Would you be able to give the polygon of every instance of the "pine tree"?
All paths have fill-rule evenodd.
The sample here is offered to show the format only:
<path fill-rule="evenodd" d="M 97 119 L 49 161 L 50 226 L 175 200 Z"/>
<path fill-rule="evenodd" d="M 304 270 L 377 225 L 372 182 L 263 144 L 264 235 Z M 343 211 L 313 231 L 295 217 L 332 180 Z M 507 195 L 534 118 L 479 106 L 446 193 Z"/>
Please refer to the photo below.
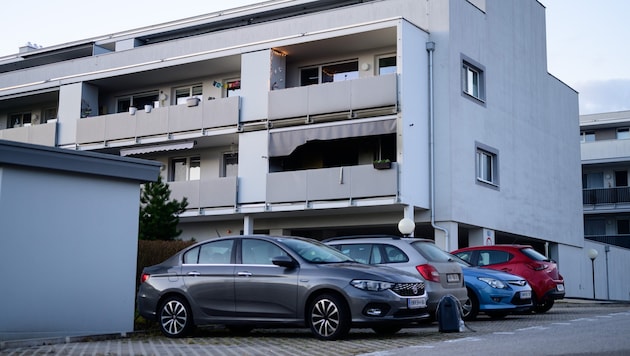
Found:
<path fill-rule="evenodd" d="M 179 219 L 178 215 L 184 211 L 188 204 L 186 197 L 180 202 L 174 199 L 170 201 L 170 190 L 167 183 L 163 182 L 161 176 L 158 176 L 158 181 L 146 183 L 142 190 L 139 223 L 139 240 L 175 240 L 183 231 L 176 229 L 179 223 Z"/>

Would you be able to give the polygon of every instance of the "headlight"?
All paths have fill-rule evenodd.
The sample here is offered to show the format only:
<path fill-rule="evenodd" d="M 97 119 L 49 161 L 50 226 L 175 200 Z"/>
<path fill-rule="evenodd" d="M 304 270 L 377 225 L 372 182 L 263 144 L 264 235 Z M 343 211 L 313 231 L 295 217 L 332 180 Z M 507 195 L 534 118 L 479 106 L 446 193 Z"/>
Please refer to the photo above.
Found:
<path fill-rule="evenodd" d="M 502 281 L 491 278 L 487 278 L 481 277 L 478 279 L 486 283 L 492 287 L 495 288 L 500 289 L 504 289 L 507 287 L 506 286 Z"/>
<path fill-rule="evenodd" d="M 370 291 L 381 291 L 385 290 L 390 289 L 394 286 L 394 283 L 384 282 L 380 281 L 366 280 L 353 280 L 349 283 L 353 286 L 359 289 Z"/>

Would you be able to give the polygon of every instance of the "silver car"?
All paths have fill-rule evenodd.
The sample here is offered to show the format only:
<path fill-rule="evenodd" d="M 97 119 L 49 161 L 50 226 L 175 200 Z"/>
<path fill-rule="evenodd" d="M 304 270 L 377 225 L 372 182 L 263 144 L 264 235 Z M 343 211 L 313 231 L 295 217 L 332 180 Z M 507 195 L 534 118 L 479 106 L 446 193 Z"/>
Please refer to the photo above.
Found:
<path fill-rule="evenodd" d="M 253 235 L 218 238 L 201 242 L 184 249 L 162 263 L 144 269 L 137 297 L 138 312 L 147 319 L 157 321 L 163 334 L 169 337 L 181 337 L 189 334 L 196 325 L 220 324 L 235 332 L 247 332 L 256 327 L 307 326 L 318 339 L 334 340 L 345 336 L 351 327 L 368 327 L 379 333 L 392 334 L 408 324 L 428 319 L 426 285 L 419 277 L 384 267 L 378 267 L 357 263 L 338 251 L 315 240 L 280 236 Z"/>
<path fill-rule="evenodd" d="M 348 256 L 359 262 L 382 266 L 388 266 L 421 276 L 425 281 L 429 300 L 428 301 L 429 313 L 434 316 L 440 299 L 447 294 L 453 295 L 463 305 L 467 302 L 468 298 L 461 267 L 450 254 L 441 249 L 431 239 L 411 238 L 405 238 L 383 235 L 368 235 L 366 236 L 352 236 L 338 237 L 326 240 L 325 243 L 336 248 Z"/>

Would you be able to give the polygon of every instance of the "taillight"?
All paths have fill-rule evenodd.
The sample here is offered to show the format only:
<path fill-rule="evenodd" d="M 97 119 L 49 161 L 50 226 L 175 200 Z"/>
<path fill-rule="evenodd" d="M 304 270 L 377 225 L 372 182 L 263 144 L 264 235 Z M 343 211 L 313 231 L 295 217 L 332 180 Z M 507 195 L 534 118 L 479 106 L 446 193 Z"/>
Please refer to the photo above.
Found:
<path fill-rule="evenodd" d="M 526 264 L 528 267 L 536 271 L 539 271 L 547 269 L 548 265 L 543 263 L 537 262 L 531 262 Z"/>
<path fill-rule="evenodd" d="M 438 271 L 431 265 L 427 264 L 426 264 L 416 266 L 417 270 L 423 278 L 427 281 L 438 282 L 439 284 L 440 280 L 440 279 Z"/>
<path fill-rule="evenodd" d="M 150 277 L 150 274 L 146 273 L 143 273 L 141 276 L 141 283 L 143 283 L 147 281 Z"/>

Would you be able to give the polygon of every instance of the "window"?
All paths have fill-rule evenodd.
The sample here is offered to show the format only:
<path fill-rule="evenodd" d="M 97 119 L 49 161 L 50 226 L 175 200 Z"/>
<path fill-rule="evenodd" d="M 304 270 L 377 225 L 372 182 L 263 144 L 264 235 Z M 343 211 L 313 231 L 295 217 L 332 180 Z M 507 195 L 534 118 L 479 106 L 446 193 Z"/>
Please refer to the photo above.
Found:
<path fill-rule="evenodd" d="M 596 140 L 596 136 L 594 131 L 581 131 L 581 142 L 592 142 Z"/>
<path fill-rule="evenodd" d="M 617 234 L 621 235 L 625 235 L 630 234 L 630 220 L 626 219 L 618 219 L 617 222 Z"/>
<path fill-rule="evenodd" d="M 241 92 L 241 83 L 240 79 L 235 79 L 237 80 L 230 80 L 226 81 L 225 87 L 226 89 L 226 97 L 230 97 L 239 96 Z"/>
<path fill-rule="evenodd" d="M 231 153 L 223 153 L 223 164 L 221 177 L 234 177 L 238 176 L 238 153 L 234 153 L 230 152 Z"/>
<path fill-rule="evenodd" d="M 31 124 L 32 116 L 30 112 L 26 113 L 20 113 L 10 114 L 9 116 L 9 120 L 8 127 L 10 128 L 21 127 L 28 124 L 29 125 Z"/>
<path fill-rule="evenodd" d="M 176 158 L 171 160 L 170 170 L 169 175 L 169 181 L 181 181 L 200 180 L 200 159 L 199 155 L 194 157 Z"/>
<path fill-rule="evenodd" d="M 358 66 L 358 61 L 354 60 L 354 61 L 343 62 L 339 63 L 322 65 L 313 67 L 304 68 L 300 70 L 300 85 L 303 86 L 317 84 L 355 79 L 359 77 Z"/>
<path fill-rule="evenodd" d="M 207 243 L 192 249 L 185 253 L 183 257 L 184 264 L 229 264 L 231 260 L 234 243 L 234 240 L 223 240 L 219 241 Z"/>
<path fill-rule="evenodd" d="M 175 104 L 179 105 L 188 103 L 186 101 L 188 98 L 195 97 L 201 100 L 203 99 L 202 92 L 202 87 L 201 83 L 196 85 L 176 88 L 174 98 L 175 96 Z"/>
<path fill-rule="evenodd" d="M 485 85 L 484 70 L 481 66 L 473 64 L 472 61 L 467 60 L 462 60 L 462 92 L 468 96 L 472 97 L 481 101 L 485 101 Z"/>
<path fill-rule="evenodd" d="M 508 262 L 512 257 L 508 252 L 502 251 L 497 251 L 490 250 L 486 251 L 480 251 L 479 253 L 478 266 L 482 266 L 489 265 L 504 263 Z"/>
<path fill-rule="evenodd" d="M 287 256 L 286 252 L 277 246 L 267 241 L 252 239 L 242 239 L 242 264 L 273 265 L 272 260 L 274 257 L 281 256 Z"/>
<path fill-rule="evenodd" d="M 627 171 L 615 171 L 615 186 L 618 187 L 627 187 L 628 185 L 628 175 Z"/>
<path fill-rule="evenodd" d="M 492 149 L 486 146 L 482 146 L 478 143 L 476 150 L 476 177 L 477 181 L 493 185 L 497 187 L 499 183 L 498 174 L 498 151 Z"/>
<path fill-rule="evenodd" d="M 48 120 L 56 119 L 57 117 L 57 107 L 52 107 L 54 108 L 48 108 L 43 110 L 42 124 L 48 122 Z"/>
<path fill-rule="evenodd" d="M 149 105 L 153 107 L 157 107 L 156 103 L 159 103 L 158 93 L 156 90 L 151 92 L 139 93 L 117 98 L 117 112 L 119 113 L 129 111 L 130 107 L 142 108 L 146 105 Z"/>
<path fill-rule="evenodd" d="M 630 137 L 630 129 L 628 128 L 619 128 L 621 129 L 617 129 L 616 135 L 616 139 L 629 139 Z"/>
<path fill-rule="evenodd" d="M 378 74 L 381 75 L 396 73 L 396 56 L 392 55 L 387 55 L 389 56 L 382 56 L 378 58 Z"/>

